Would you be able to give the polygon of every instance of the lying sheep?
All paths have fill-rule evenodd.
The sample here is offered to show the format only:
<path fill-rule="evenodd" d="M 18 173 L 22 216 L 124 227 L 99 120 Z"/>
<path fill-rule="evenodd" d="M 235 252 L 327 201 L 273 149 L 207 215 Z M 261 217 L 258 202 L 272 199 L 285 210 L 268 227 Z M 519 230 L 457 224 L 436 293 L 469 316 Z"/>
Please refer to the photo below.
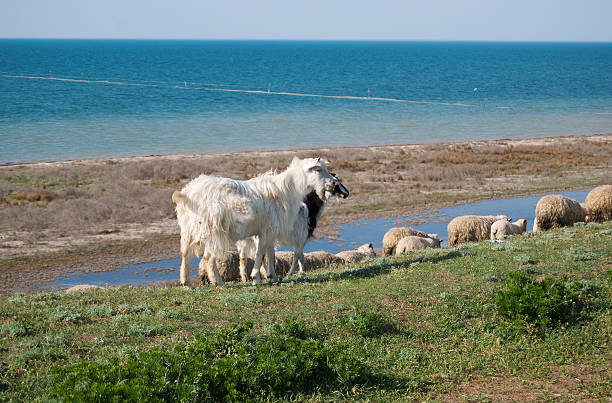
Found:
<path fill-rule="evenodd" d="M 395 252 L 396 255 L 399 255 L 408 251 L 413 250 L 429 248 L 440 248 L 441 240 L 437 238 L 422 237 L 416 236 L 408 236 L 401 239 L 397 244 Z"/>
<path fill-rule="evenodd" d="M 545 230 L 565 226 L 570 226 L 577 222 L 581 222 L 585 221 L 585 210 L 577 201 L 561 195 L 548 195 L 541 198 L 536 205 L 533 231 Z"/>
<path fill-rule="evenodd" d="M 448 241 L 450 246 L 466 242 L 475 242 L 485 240 L 489 238 L 492 224 L 496 221 L 504 219 L 503 220 L 511 221 L 511 219 L 504 215 L 490 216 L 465 215 L 454 218 L 447 226 L 448 234 Z"/>
<path fill-rule="evenodd" d="M 97 285 L 81 284 L 82 285 L 77 285 L 67 289 L 63 292 L 70 294 L 68 293 L 84 292 L 94 290 L 103 290 L 106 288 Z"/>
<path fill-rule="evenodd" d="M 217 269 L 223 281 L 236 281 L 241 280 L 240 259 L 239 252 L 235 251 L 231 251 L 223 255 L 223 257 L 217 259 Z M 304 270 L 311 270 L 326 267 L 335 264 L 346 263 L 343 259 L 327 252 L 321 251 L 317 251 L 304 254 Z M 292 265 L 292 261 L 295 256 L 293 252 L 285 251 L 275 252 L 275 272 L 280 275 L 286 275 L 289 271 Z M 250 257 L 245 260 L 247 270 L 252 270 L 254 262 Z M 207 282 L 207 272 L 204 270 L 200 272 L 201 282 Z M 265 275 L 265 270 L 261 266 L 260 273 Z"/>
<path fill-rule="evenodd" d="M 587 222 L 598 222 L 612 220 L 612 185 L 603 185 L 595 188 L 588 194 L 585 201 L 586 219 Z"/>
<path fill-rule="evenodd" d="M 305 269 L 309 270 L 314 269 L 325 267 L 335 264 L 340 264 L 344 263 L 344 260 L 330 253 L 323 251 L 316 251 L 308 253 L 304 254 L 305 265 Z"/>
<path fill-rule="evenodd" d="M 521 234 L 526 232 L 527 226 L 527 219 L 519 219 L 514 224 L 504 219 L 493 222 L 491 229 L 491 240 L 500 240 L 504 238 L 504 236 L 509 235 Z"/>
<path fill-rule="evenodd" d="M 335 255 L 342 259 L 347 263 L 353 263 L 358 262 L 362 260 L 367 257 L 375 257 L 376 255 L 372 243 L 364 244 L 355 250 L 349 250 L 340 252 Z"/>
<path fill-rule="evenodd" d="M 417 236 L 425 238 L 430 238 L 430 235 L 424 232 L 407 227 L 396 227 L 390 229 L 384 236 L 382 242 L 383 249 L 382 250 L 382 256 L 394 255 L 397 243 L 403 238 L 409 236 Z"/>

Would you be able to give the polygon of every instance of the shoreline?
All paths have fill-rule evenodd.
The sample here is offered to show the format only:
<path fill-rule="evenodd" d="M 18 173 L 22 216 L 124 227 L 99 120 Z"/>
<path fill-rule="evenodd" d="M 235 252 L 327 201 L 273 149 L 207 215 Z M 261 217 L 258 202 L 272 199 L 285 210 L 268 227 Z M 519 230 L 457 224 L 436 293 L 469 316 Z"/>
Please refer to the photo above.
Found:
<path fill-rule="evenodd" d="M 583 189 L 612 182 L 612 134 L 414 144 L 308 148 L 292 150 L 108 158 L 0 166 L 0 195 L 6 202 L 0 206 L 0 284 L 35 283 L 51 281 L 68 272 L 110 271 L 122 265 L 171 258 L 178 253 L 178 229 L 170 194 L 201 173 L 245 179 L 272 169 L 280 170 L 295 155 L 302 157 L 319 155 L 330 161 L 332 171 L 339 175 L 351 193 L 348 199 L 330 202 L 321 219 L 318 234 L 333 233 L 334 226 L 356 220 L 386 217 L 406 217 L 445 207 L 485 200 L 545 194 L 557 191 Z M 30 202 L 13 198 L 15 194 L 36 191 L 51 194 L 53 200 Z"/>
<path fill-rule="evenodd" d="M 12 161 L 0 162 L 0 169 L 24 166 L 57 166 L 75 164 L 98 164 L 110 161 L 122 162 L 137 161 L 145 161 L 155 159 L 189 159 L 209 156 L 230 157 L 267 154 L 288 153 L 298 153 L 324 151 L 357 150 L 368 149 L 380 149 L 390 147 L 419 147 L 436 144 L 449 145 L 471 143 L 480 143 L 484 144 L 504 142 L 538 144 L 538 140 L 547 141 L 558 139 L 569 139 L 581 137 L 588 138 L 600 137 L 605 138 L 612 136 L 612 132 L 606 133 L 579 134 L 552 136 L 547 135 L 531 137 L 505 138 L 493 139 L 442 141 L 415 143 L 398 143 L 363 145 L 354 146 L 342 145 L 315 147 L 301 147 L 282 149 L 266 149 L 251 151 L 236 151 L 201 153 L 180 153 L 119 156 L 80 158 L 60 160 L 26 161 Z"/>

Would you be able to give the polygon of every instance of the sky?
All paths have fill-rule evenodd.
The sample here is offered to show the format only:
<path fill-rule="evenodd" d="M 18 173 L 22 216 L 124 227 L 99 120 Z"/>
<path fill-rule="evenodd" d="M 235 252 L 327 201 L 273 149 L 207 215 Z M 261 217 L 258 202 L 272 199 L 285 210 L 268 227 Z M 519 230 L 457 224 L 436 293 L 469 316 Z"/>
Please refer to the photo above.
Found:
<path fill-rule="evenodd" d="M 0 38 L 122 38 L 145 39 L 267 39 L 290 40 L 434 40 L 487 41 L 583 41 L 612 42 L 612 0 L 342 0 L 82 0 L 0 0 Z"/>

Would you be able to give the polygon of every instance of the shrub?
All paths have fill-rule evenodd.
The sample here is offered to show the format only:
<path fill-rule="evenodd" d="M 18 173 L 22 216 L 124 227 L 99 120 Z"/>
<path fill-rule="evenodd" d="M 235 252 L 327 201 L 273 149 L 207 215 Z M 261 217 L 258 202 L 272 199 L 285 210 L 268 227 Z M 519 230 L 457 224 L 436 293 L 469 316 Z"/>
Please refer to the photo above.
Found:
<path fill-rule="evenodd" d="M 513 257 L 513 258 L 515 261 L 520 263 L 524 265 L 529 264 L 533 264 L 534 262 L 529 255 L 525 254 L 518 254 Z"/>
<path fill-rule="evenodd" d="M 382 334 L 387 326 L 387 320 L 380 314 L 363 310 L 357 307 L 356 311 L 350 314 L 345 317 L 341 318 L 341 323 L 361 336 L 372 337 Z"/>
<path fill-rule="evenodd" d="M 506 290 L 498 291 L 495 301 L 499 314 L 514 323 L 522 325 L 529 324 L 539 328 L 568 323 L 576 319 L 582 310 L 583 302 L 580 292 L 584 288 L 580 282 L 569 282 L 565 276 L 558 280 L 548 277 L 539 282 L 529 275 L 522 272 L 511 272 L 506 280 Z"/>
<path fill-rule="evenodd" d="M 86 361 L 66 367 L 57 367 L 55 371 L 52 396 L 60 400 L 75 401 L 243 401 L 255 399 L 273 399 L 278 396 L 329 386 L 348 386 L 358 381 L 363 373 L 362 364 L 348 353 L 344 345 L 326 346 L 319 340 L 300 338 L 306 333 L 305 324 L 289 317 L 282 325 L 275 326 L 270 335 L 258 338 L 248 333 L 253 325 L 233 326 L 210 337 L 196 336 L 194 341 L 177 346 L 171 351 L 154 350 L 129 354 L 123 360 L 115 356 L 105 363 Z"/>
<path fill-rule="evenodd" d="M 58 307 L 50 312 L 49 318 L 53 320 L 60 322 L 72 323 L 76 324 L 84 322 L 86 318 L 79 313 Z"/>
<path fill-rule="evenodd" d="M 592 260 L 598 257 L 598 253 L 588 251 L 585 247 L 581 246 L 564 252 L 566 255 L 575 261 L 585 261 Z"/>
<path fill-rule="evenodd" d="M 111 317 L 113 314 L 113 308 L 107 305 L 91 305 L 93 306 L 88 306 L 85 308 L 85 312 L 91 315 L 101 317 Z"/>
<path fill-rule="evenodd" d="M 23 336 L 27 334 L 27 329 L 21 323 L 12 321 L 6 322 L 0 322 L 0 335 L 6 335 L 12 337 Z"/>

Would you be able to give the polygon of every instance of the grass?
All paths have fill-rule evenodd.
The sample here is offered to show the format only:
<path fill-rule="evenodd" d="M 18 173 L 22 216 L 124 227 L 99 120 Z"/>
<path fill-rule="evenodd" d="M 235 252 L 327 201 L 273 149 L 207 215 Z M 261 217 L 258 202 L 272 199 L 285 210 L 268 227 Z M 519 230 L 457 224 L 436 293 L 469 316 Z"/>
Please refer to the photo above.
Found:
<path fill-rule="evenodd" d="M 612 221 L 600 225 L 572 227 L 572 238 L 563 229 L 507 238 L 508 248 L 487 242 L 461 245 L 457 248 L 416 251 L 404 256 L 371 259 L 363 263 L 343 266 L 260 287 L 232 282 L 227 290 L 207 286 L 189 289 L 176 287 L 122 288 L 73 294 L 54 292 L 0 297 L 0 400 L 32 401 L 59 400 L 107 400 L 116 395 L 126 400 L 228 400 L 315 401 L 361 400 L 385 401 L 428 400 L 604 400 L 612 394 L 610 351 L 612 326 Z M 498 301 L 507 301 L 510 309 L 522 304 L 544 307 L 538 312 L 552 315 L 550 320 L 524 320 L 520 308 L 517 315 L 501 313 Z"/>

